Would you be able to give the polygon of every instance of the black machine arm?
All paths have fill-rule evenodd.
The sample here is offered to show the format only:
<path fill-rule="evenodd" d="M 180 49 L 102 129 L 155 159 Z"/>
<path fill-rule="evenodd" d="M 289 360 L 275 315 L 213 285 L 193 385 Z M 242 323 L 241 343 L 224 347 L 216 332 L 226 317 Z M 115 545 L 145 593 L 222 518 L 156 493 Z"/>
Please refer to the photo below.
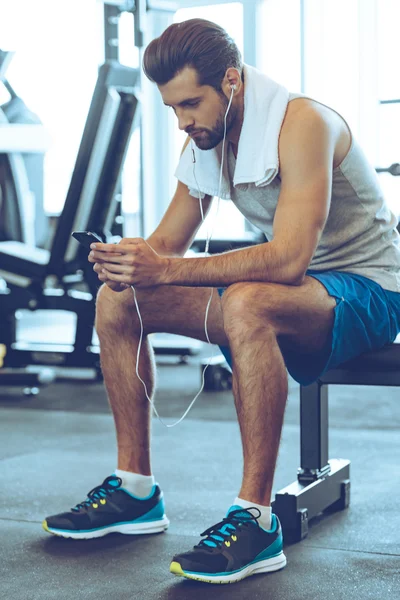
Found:
<path fill-rule="evenodd" d="M 375 168 L 376 172 L 380 173 L 387 172 L 394 176 L 400 176 L 400 163 L 393 163 L 392 165 L 386 168 Z"/>

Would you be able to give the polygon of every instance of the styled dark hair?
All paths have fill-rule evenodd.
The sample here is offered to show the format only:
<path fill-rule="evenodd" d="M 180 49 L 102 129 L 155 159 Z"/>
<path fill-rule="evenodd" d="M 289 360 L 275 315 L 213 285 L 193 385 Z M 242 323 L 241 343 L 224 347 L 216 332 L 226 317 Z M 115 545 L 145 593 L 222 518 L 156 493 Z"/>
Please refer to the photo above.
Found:
<path fill-rule="evenodd" d="M 153 82 L 160 85 L 167 83 L 186 67 L 193 67 L 197 72 L 199 85 L 207 85 L 211 86 L 221 93 L 222 89 L 221 85 L 227 69 L 232 67 L 237 69 L 243 78 L 243 65 L 241 55 L 234 41 L 223 28 L 216 24 L 207 20 L 196 18 L 169 26 L 160 37 L 153 40 L 146 48 L 143 59 L 143 69 L 146 76 Z"/>

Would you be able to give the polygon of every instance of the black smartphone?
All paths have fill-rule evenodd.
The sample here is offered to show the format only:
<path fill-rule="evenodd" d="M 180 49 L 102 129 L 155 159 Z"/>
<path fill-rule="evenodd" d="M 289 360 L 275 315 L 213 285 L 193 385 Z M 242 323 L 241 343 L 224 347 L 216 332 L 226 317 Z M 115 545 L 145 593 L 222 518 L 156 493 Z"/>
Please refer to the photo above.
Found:
<path fill-rule="evenodd" d="M 89 249 L 91 244 L 97 242 L 103 243 L 102 239 L 96 234 L 92 232 L 88 231 L 76 231 L 71 234 L 76 240 L 84 246 Z"/>

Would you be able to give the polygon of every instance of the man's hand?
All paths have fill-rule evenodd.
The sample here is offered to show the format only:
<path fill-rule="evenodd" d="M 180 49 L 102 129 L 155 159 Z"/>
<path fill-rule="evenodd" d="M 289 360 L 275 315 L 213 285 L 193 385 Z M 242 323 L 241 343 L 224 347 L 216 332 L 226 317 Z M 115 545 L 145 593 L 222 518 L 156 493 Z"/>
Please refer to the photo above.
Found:
<path fill-rule="evenodd" d="M 123 291 L 131 286 L 138 287 L 152 287 L 166 283 L 166 275 L 169 263 L 169 258 L 159 256 L 143 238 L 124 238 L 117 244 L 108 244 L 98 243 L 90 245 L 92 250 L 88 258 L 89 262 L 95 263 L 93 268 L 98 275 L 99 279 L 115 291 Z"/>
<path fill-rule="evenodd" d="M 95 259 L 92 255 L 92 251 L 87 258 L 90 263 L 94 263 L 93 269 L 98 275 L 99 280 L 107 285 L 111 289 L 116 292 L 120 292 L 124 291 L 129 288 L 129 285 L 123 284 L 109 280 L 103 272 L 102 272 L 104 260 L 100 258 Z"/>

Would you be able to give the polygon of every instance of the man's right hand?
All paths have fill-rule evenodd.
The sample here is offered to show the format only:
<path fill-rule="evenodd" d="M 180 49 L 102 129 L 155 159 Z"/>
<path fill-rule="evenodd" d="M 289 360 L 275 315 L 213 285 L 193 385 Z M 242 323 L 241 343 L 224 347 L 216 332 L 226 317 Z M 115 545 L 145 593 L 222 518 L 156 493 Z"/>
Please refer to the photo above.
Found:
<path fill-rule="evenodd" d="M 100 274 L 99 277 L 100 281 L 101 281 L 106 284 L 109 288 L 116 292 L 122 292 L 130 288 L 130 286 L 126 284 L 121 284 L 121 283 L 109 280 L 104 277 L 104 274 Z"/>
<path fill-rule="evenodd" d="M 93 269 L 98 275 L 99 280 L 106 284 L 109 288 L 116 292 L 122 292 L 131 287 L 129 285 L 113 281 L 107 279 L 107 276 L 101 272 L 103 261 L 99 261 L 99 259 L 95 260 L 89 254 L 88 259 L 89 263 L 94 263 Z"/>

